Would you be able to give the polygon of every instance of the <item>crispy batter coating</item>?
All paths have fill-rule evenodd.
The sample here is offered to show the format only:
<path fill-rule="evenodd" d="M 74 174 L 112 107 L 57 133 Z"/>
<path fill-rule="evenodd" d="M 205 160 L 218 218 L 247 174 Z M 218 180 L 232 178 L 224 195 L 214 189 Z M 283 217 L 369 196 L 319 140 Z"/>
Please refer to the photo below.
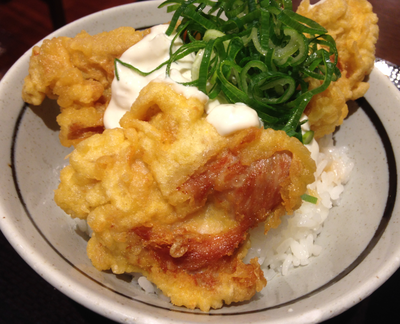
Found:
<path fill-rule="evenodd" d="M 122 27 L 113 31 L 91 36 L 83 31 L 74 38 L 60 37 L 44 41 L 41 47 L 34 47 L 30 63 L 29 74 L 25 80 L 23 91 L 23 99 L 30 104 L 39 105 L 46 96 L 57 100 L 62 112 L 56 119 L 61 127 L 60 138 L 62 145 L 69 147 L 94 134 L 104 132 L 103 115 L 111 96 L 110 86 L 114 75 L 113 61 L 115 57 L 120 57 L 124 51 L 142 39 L 149 31 L 141 32 L 129 27 Z M 339 54 L 339 67 L 342 73 L 342 78 L 333 84 L 324 92 L 315 96 L 306 109 L 310 124 L 317 138 L 333 132 L 348 114 L 347 101 L 356 99 L 364 95 L 368 88 L 368 83 L 364 82 L 365 76 L 370 73 L 374 63 L 375 45 L 378 35 L 377 17 L 372 11 L 372 7 L 367 0 L 327 0 L 315 6 L 310 6 L 309 0 L 304 0 L 300 5 L 297 12 L 316 21 L 326 28 L 336 41 Z M 320 81 L 314 79 L 310 81 L 310 88 L 318 87 Z"/>
<path fill-rule="evenodd" d="M 363 96 L 368 89 L 369 85 L 364 79 L 372 70 L 375 58 L 375 45 L 378 38 L 379 29 L 377 24 L 378 19 L 372 10 L 372 5 L 366 0 L 327 0 L 311 7 L 309 0 L 303 0 L 298 9 L 297 13 L 312 19 L 327 29 L 329 34 L 335 39 L 338 51 L 338 66 L 341 71 L 342 76 L 337 82 L 333 82 L 326 91 L 313 97 L 306 109 L 311 128 L 315 131 L 315 137 L 319 138 L 334 131 L 336 126 L 341 125 L 348 112 L 347 101 L 357 99 Z M 310 85 L 313 89 L 319 85 L 318 80 L 312 80 Z"/>
<path fill-rule="evenodd" d="M 61 171 L 61 183 L 55 193 L 55 202 L 71 216 L 86 219 L 93 231 L 87 247 L 87 253 L 93 264 L 98 270 L 111 270 L 115 273 L 140 272 L 159 287 L 171 300 L 173 304 L 206 311 L 227 304 L 248 300 L 267 284 L 256 258 L 247 265 L 242 261 L 250 245 L 248 231 L 261 222 L 265 222 L 265 232 L 279 225 L 281 215 L 292 212 L 299 207 L 307 185 L 314 181 L 315 164 L 308 151 L 297 139 L 288 137 L 284 132 L 251 128 L 223 137 L 204 118 L 204 102 L 196 97 L 186 98 L 167 83 L 153 82 L 142 90 L 139 97 L 121 120 L 121 128 L 104 131 L 103 115 L 111 96 L 110 86 L 114 76 L 113 60 L 141 39 L 147 32 L 138 32 L 127 26 L 109 32 L 91 36 L 83 31 L 74 38 L 62 37 L 44 41 L 43 46 L 33 48 L 29 72 L 24 84 L 23 97 L 26 102 L 39 105 L 46 96 L 57 99 L 62 111 L 57 120 L 61 127 L 60 140 L 63 145 L 77 147 L 70 156 L 70 165 Z M 327 0 L 321 5 L 310 7 L 309 0 L 304 0 L 297 12 L 314 19 L 327 29 L 337 42 L 342 78 L 312 100 L 307 109 L 311 126 L 317 138 L 329 133 L 347 116 L 346 100 L 353 100 L 363 95 L 369 86 L 362 80 L 371 71 L 374 60 L 374 46 L 378 33 L 377 20 L 367 0 Z M 318 81 L 311 81 L 310 87 L 316 87 Z"/>
<path fill-rule="evenodd" d="M 40 105 L 46 96 L 57 100 L 62 113 L 56 118 L 61 127 L 60 138 L 62 145 L 67 146 L 75 145 L 83 139 L 97 133 L 102 133 L 104 129 L 103 120 L 104 112 L 111 97 L 111 83 L 114 77 L 114 58 L 119 57 L 130 47 L 142 39 L 147 32 L 136 31 L 130 27 L 121 27 L 109 32 L 105 32 L 92 36 L 83 31 L 73 38 L 61 37 L 45 40 L 41 46 L 35 46 L 32 51 L 29 69 L 29 74 L 25 79 L 22 96 L 27 103 Z"/>
<path fill-rule="evenodd" d="M 170 298 L 173 304 L 190 308 L 199 308 L 204 311 L 234 302 L 248 300 L 267 283 L 256 259 L 245 265 L 242 260 L 249 247 L 248 230 L 265 221 L 265 229 L 278 226 L 280 216 L 299 207 L 306 185 L 314 181 L 315 164 L 308 151 L 297 139 L 288 137 L 285 132 L 250 128 L 223 138 L 204 118 L 204 102 L 194 97 L 188 99 L 174 90 L 173 85 L 163 82 L 151 82 L 141 93 L 129 112 L 121 120 L 122 129 L 107 130 L 102 134 L 96 134 L 78 144 L 70 157 L 70 164 L 61 173 L 61 183 L 55 194 L 55 202 L 73 217 L 85 218 L 94 232 L 86 248 L 93 265 L 100 270 L 112 269 L 114 273 L 141 272 Z"/>

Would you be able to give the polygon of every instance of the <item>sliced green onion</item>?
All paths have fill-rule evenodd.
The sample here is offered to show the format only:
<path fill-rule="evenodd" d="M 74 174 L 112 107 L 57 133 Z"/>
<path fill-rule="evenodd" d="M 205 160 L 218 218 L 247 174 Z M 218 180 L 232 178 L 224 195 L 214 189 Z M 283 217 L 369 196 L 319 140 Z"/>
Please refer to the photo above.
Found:
<path fill-rule="evenodd" d="M 312 130 L 308 130 L 310 131 L 306 131 L 303 135 L 302 137 L 303 141 L 303 144 L 308 145 L 306 144 L 310 144 L 314 137 L 314 131 Z"/>
<path fill-rule="evenodd" d="M 167 7 L 168 12 L 174 12 L 166 34 L 171 35 L 176 30 L 175 38 L 185 34 L 184 45 L 174 52 L 170 47 L 170 59 L 160 65 L 155 70 L 167 64 L 167 76 L 172 63 L 192 53 L 197 54 L 192 69 L 192 81 L 182 84 L 195 86 L 211 98 L 222 97 L 231 103 L 242 102 L 255 109 L 267 128 L 286 131 L 289 136 L 294 136 L 305 143 L 313 138 L 311 133 L 302 137 L 300 119 L 306 106 L 314 95 L 323 91 L 334 81 L 340 77 L 340 72 L 337 66 L 338 56 L 335 42 L 325 29 L 317 23 L 292 11 L 292 0 L 166 0 L 159 7 Z M 144 72 L 117 59 L 114 61 L 116 78 L 119 79 L 117 63 L 122 64 L 143 75 L 154 72 Z M 317 88 L 308 89 L 308 81 L 310 77 L 323 81 Z M 223 14 L 228 18 L 222 20 Z"/>
<path fill-rule="evenodd" d="M 317 204 L 318 200 L 318 198 L 307 194 L 303 194 L 301 197 L 302 200 L 313 204 Z"/>
<path fill-rule="evenodd" d="M 290 37 L 289 42 L 283 47 L 278 48 L 276 46 L 273 57 L 278 65 L 282 66 L 288 63 L 290 63 L 292 67 L 301 64 L 306 58 L 308 53 L 308 49 L 306 37 L 302 34 L 293 29 L 284 28 L 284 34 Z M 298 55 L 293 56 L 296 52 Z"/>

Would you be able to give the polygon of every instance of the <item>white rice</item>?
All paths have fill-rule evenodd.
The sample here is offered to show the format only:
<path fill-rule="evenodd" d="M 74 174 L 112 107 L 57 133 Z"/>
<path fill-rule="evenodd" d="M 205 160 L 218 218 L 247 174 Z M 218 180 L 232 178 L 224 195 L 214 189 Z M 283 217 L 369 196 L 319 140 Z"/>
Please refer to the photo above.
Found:
<path fill-rule="evenodd" d="M 138 284 L 143 291 L 147 294 L 155 295 L 156 296 L 161 300 L 168 302 L 170 302 L 170 298 L 164 295 L 160 289 L 154 284 L 151 282 L 144 276 L 138 273 L 134 273 L 136 274 L 132 274 L 134 280 L 136 279 Z"/>
<path fill-rule="evenodd" d="M 268 232 L 266 238 L 263 234 L 264 228 L 260 226 L 251 232 L 252 246 L 246 259 L 258 256 L 267 280 L 271 280 L 275 275 L 280 274 L 284 276 L 293 268 L 308 265 L 309 258 L 318 256 L 324 248 L 314 243 L 316 239 L 323 229 L 323 225 L 331 208 L 339 204 L 341 195 L 353 169 L 354 163 L 347 155 L 348 147 L 335 147 L 331 136 L 327 136 L 319 141 L 320 150 L 316 159 L 317 169 L 315 173 L 316 181 L 308 186 L 308 193 L 318 198 L 317 204 L 306 202 L 292 215 L 282 217 L 282 224 L 276 229 L 272 229 Z"/>
<path fill-rule="evenodd" d="M 317 169 L 315 173 L 316 181 L 308 186 L 308 193 L 318 197 L 317 204 L 306 202 L 292 215 L 287 215 L 281 218 L 282 222 L 277 229 L 271 229 L 265 237 L 264 232 L 264 224 L 251 231 L 252 246 L 244 261 L 248 262 L 252 257 L 258 257 L 266 278 L 268 282 L 278 274 L 285 276 L 289 273 L 290 269 L 301 266 L 308 266 L 310 257 L 316 257 L 322 252 L 323 248 L 314 242 L 323 229 L 324 222 L 328 216 L 330 209 L 339 204 L 341 195 L 353 169 L 355 163 L 347 155 L 348 147 L 334 147 L 331 134 L 319 140 L 319 152 L 316 159 Z M 134 278 L 142 289 L 149 294 L 163 295 L 146 277 L 136 274 Z M 76 219 L 76 228 L 90 236 L 92 231 L 84 220 Z"/>
<path fill-rule="evenodd" d="M 156 293 L 155 287 L 154 286 L 146 277 L 142 276 L 138 278 L 138 283 L 143 290 L 147 293 L 149 294 L 154 293 Z"/>

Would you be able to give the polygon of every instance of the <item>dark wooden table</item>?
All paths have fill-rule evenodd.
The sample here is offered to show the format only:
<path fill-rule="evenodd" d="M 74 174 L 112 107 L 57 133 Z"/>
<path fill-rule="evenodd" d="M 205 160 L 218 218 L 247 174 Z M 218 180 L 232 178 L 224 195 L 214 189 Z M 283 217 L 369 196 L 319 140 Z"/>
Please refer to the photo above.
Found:
<path fill-rule="evenodd" d="M 113 322 L 98 315 L 69 299 L 46 282 L 23 261 L 0 233 L 0 323 L 96 323 L 96 324 Z M 0 79 L 8 69 L 19 57 L 34 44 L 52 31 L 52 23 L 45 1 L 37 0 L 0 0 Z M 400 301 L 400 271 L 397 271 L 387 282 L 370 296 L 342 314 L 325 322 L 329 324 L 340 323 L 399 323 L 398 312 Z M 400 0 L 370 0 L 379 18 L 380 36 L 377 46 L 376 56 L 400 65 Z M 131 2 L 127 0 L 105 0 L 101 1 L 93 0 L 64 0 L 64 5 L 66 21 L 69 22 L 94 12 L 114 6 Z M 294 5 L 298 4 L 301 0 L 294 0 Z"/>

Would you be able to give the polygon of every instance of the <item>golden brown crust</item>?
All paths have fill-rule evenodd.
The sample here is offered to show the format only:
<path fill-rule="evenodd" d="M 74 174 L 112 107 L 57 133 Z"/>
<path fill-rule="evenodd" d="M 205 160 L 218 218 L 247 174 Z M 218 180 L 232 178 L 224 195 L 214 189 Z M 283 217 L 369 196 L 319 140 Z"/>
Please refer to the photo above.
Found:
<path fill-rule="evenodd" d="M 112 269 L 115 273 L 139 271 L 158 286 L 175 304 L 206 311 L 228 304 L 249 299 L 267 284 L 258 262 L 253 259 L 249 265 L 241 262 L 249 246 L 248 231 L 259 223 L 266 221 L 266 230 L 279 223 L 279 217 L 286 212 L 291 212 L 299 206 L 307 184 L 314 182 L 315 163 L 311 160 L 309 151 L 296 139 L 288 137 L 285 132 L 250 128 L 226 137 L 220 136 L 215 129 L 203 116 L 204 101 L 194 98 L 188 99 L 173 90 L 173 86 L 167 83 L 152 82 L 144 88 L 131 110 L 122 120 L 123 129 L 106 130 L 103 134 L 94 135 L 78 144 L 70 157 L 70 165 L 61 172 L 61 183 L 55 194 L 56 203 L 74 217 L 86 219 L 94 232 L 86 250 L 94 266 L 100 270 Z"/>
<path fill-rule="evenodd" d="M 139 97 L 121 121 L 122 129 L 103 130 L 103 113 L 111 97 L 110 86 L 113 76 L 113 59 L 143 37 L 143 33 L 135 31 L 131 28 L 120 28 L 112 32 L 91 36 L 84 32 L 73 38 L 62 37 L 44 42 L 42 46 L 33 48 L 29 75 L 25 80 L 23 96 L 25 101 L 39 105 L 45 96 L 57 99 L 62 111 L 57 120 L 61 127 L 60 139 L 64 146 L 77 146 L 70 157 L 70 164 L 61 173 L 61 183 L 55 194 L 55 202 L 70 215 L 86 220 L 94 232 L 87 246 L 87 252 L 94 266 L 101 271 L 111 269 L 114 273 L 140 272 L 157 285 L 175 304 L 206 311 L 226 304 L 248 300 L 267 283 L 256 259 L 245 265 L 242 260 L 249 247 L 248 230 L 265 221 L 265 231 L 278 226 L 282 215 L 298 208 L 307 185 L 314 181 L 315 165 L 308 151 L 297 139 L 288 137 L 285 132 L 250 128 L 223 138 L 204 118 L 204 100 L 192 97 L 188 99 L 175 91 L 172 84 L 153 82 L 142 90 Z M 310 124 L 319 138 L 341 124 L 347 113 L 346 100 L 355 99 L 367 90 L 363 77 L 370 72 L 377 33 L 376 18 L 364 0 L 326 0 L 327 4 L 341 6 L 337 11 L 329 7 L 330 17 L 323 5 L 310 9 L 306 0 L 299 8 L 326 27 L 337 40 L 343 78 L 313 99 L 308 108 Z"/>
<path fill-rule="evenodd" d="M 75 145 L 85 138 L 103 131 L 103 115 L 111 96 L 110 85 L 114 75 L 113 61 L 115 57 L 120 57 L 124 51 L 137 42 L 149 31 L 140 32 L 128 27 L 122 27 L 112 31 L 92 36 L 83 31 L 74 38 L 60 37 L 44 41 L 42 46 L 33 48 L 30 64 L 29 74 L 25 79 L 23 91 L 23 99 L 30 104 L 39 105 L 46 96 L 57 99 L 62 111 L 58 121 L 61 127 L 60 138 L 62 145 L 67 146 Z M 336 126 L 342 123 L 348 112 L 346 101 L 356 99 L 364 95 L 369 86 L 363 79 L 369 74 L 373 66 L 375 51 L 375 45 L 378 35 L 377 18 L 367 0 L 327 0 L 319 5 L 311 7 L 308 0 L 303 0 L 298 9 L 298 13 L 316 21 L 326 28 L 336 41 L 339 53 L 339 67 L 342 73 L 342 78 L 333 84 L 324 92 L 315 96 L 306 109 L 311 127 L 315 132 L 315 136 L 319 138 L 334 131 Z M 319 81 L 310 80 L 310 88 L 319 86 Z M 150 115 L 155 113 L 147 110 Z"/>
<path fill-rule="evenodd" d="M 377 16 L 373 13 L 371 4 L 366 0 L 328 0 L 311 7 L 308 0 L 303 0 L 296 12 L 302 15 L 311 18 L 327 29 L 329 34 L 335 39 L 338 51 L 338 66 L 341 71 L 342 76 L 337 82 L 333 82 L 326 91 L 313 97 L 306 111 L 311 127 L 315 132 L 315 136 L 319 138 L 334 131 L 336 126 L 340 125 L 348 113 L 347 101 L 362 97 L 368 89 L 369 85 L 364 79 L 372 70 L 375 58 L 375 46 L 378 37 L 379 29 L 377 24 L 378 20 Z M 319 81 L 313 81 L 310 88 L 314 88 L 319 85 Z"/>
<path fill-rule="evenodd" d="M 119 57 L 130 47 L 142 39 L 147 32 L 136 31 L 130 27 L 121 27 L 109 32 L 102 33 L 92 36 L 83 31 L 73 38 L 65 37 L 60 37 L 49 40 L 44 40 L 42 45 L 33 48 L 30 62 L 29 75 L 25 78 L 22 95 L 25 102 L 35 105 L 40 105 L 46 96 L 56 100 L 62 111 L 57 120 L 61 128 L 60 139 L 62 145 L 69 147 L 96 133 L 102 133 L 104 129 L 103 120 L 104 112 L 111 97 L 111 83 L 114 77 L 114 58 Z"/>

